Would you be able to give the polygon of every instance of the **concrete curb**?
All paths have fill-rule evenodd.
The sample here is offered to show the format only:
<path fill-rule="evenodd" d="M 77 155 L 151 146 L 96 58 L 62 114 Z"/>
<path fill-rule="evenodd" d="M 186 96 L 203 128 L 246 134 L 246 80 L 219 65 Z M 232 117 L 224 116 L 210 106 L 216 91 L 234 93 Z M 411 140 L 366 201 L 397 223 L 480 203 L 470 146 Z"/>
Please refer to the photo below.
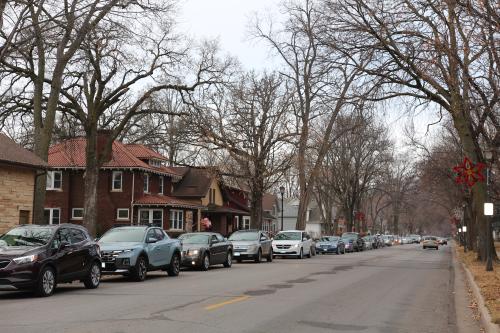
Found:
<path fill-rule="evenodd" d="M 472 274 L 463 262 L 459 262 L 464 270 L 471 289 L 475 298 L 478 303 L 478 309 L 480 313 L 480 322 L 486 333 L 500 333 L 500 327 L 496 324 L 492 322 L 491 316 L 487 308 L 486 308 L 483 296 L 482 296 L 479 288 L 476 283 Z"/>

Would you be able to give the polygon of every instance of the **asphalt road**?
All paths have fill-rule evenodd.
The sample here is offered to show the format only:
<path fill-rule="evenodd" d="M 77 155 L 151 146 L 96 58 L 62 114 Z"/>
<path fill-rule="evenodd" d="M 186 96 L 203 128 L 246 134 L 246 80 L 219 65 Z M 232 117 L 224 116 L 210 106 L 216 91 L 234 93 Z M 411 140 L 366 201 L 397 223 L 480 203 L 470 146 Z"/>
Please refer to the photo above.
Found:
<path fill-rule="evenodd" d="M 179 277 L 173 278 L 162 272 L 150 273 L 148 280 L 142 283 L 131 282 L 121 277 L 107 277 L 96 290 L 85 290 L 81 284 L 61 285 L 51 298 L 34 298 L 28 293 L 0 292 L 0 332 L 98 332 L 107 333 L 130 332 L 273 332 L 370 332 L 397 333 L 456 332 L 456 315 L 453 291 L 454 274 L 450 247 L 441 247 L 439 251 L 422 249 L 415 244 L 344 255 L 322 255 L 307 259 L 278 259 L 271 263 L 250 263 L 234 264 L 232 268 L 212 268 L 209 272 L 183 271 Z"/>

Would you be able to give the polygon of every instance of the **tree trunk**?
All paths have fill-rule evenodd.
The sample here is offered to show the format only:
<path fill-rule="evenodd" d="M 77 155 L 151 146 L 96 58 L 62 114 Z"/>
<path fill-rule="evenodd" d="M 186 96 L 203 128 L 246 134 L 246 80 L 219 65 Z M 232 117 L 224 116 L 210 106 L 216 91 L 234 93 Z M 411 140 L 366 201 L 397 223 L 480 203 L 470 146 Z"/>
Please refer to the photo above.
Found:
<path fill-rule="evenodd" d="M 262 202 L 263 198 L 263 191 L 261 190 L 254 190 L 252 191 L 251 202 L 250 212 L 251 218 L 251 228 L 253 229 L 262 230 L 263 210 Z"/>
<path fill-rule="evenodd" d="M 46 191 L 46 185 L 47 177 L 43 175 L 36 177 L 35 184 L 34 202 L 33 213 L 33 224 L 45 224 L 44 216 L 44 212 Z M 35 145 L 34 150 L 35 154 L 43 160 L 48 162 L 48 150 L 50 142 L 50 136 L 46 134 L 43 128 L 35 128 Z"/>
<path fill-rule="evenodd" d="M 86 166 L 84 176 L 84 209 L 83 224 L 88 230 L 92 236 L 97 236 L 97 195 L 99 172 L 99 160 L 97 149 L 97 127 L 91 126 L 91 128 L 87 130 L 86 157 Z"/>

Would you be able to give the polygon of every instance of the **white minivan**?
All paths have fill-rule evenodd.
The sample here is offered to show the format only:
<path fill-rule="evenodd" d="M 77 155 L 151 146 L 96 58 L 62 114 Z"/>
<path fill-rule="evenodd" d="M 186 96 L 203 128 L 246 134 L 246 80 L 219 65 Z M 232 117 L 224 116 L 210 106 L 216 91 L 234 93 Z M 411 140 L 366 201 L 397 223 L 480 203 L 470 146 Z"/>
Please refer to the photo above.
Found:
<path fill-rule="evenodd" d="M 314 245 L 310 236 L 307 232 L 299 230 L 288 230 L 277 233 L 273 239 L 272 244 L 274 257 L 281 256 L 293 256 L 301 259 L 305 256 L 310 258 L 313 252 L 312 248 Z"/>

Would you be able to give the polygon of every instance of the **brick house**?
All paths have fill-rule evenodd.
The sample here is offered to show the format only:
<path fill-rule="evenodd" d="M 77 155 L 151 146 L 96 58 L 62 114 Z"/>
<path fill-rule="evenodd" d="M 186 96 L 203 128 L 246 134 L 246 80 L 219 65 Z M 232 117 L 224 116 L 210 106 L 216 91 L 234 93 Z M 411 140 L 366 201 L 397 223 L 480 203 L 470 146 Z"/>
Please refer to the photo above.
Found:
<path fill-rule="evenodd" d="M 37 171 L 47 169 L 47 164 L 34 154 L 18 145 L 4 134 L 0 133 L 0 235 L 16 225 L 32 223 L 35 178 L 37 177 Z"/>
<path fill-rule="evenodd" d="M 127 144 L 114 140 L 109 160 L 101 167 L 98 184 L 98 225 L 97 229 L 99 234 L 114 226 L 121 225 L 151 224 L 160 226 L 170 234 L 178 234 L 192 229 L 193 222 L 197 221 L 202 207 L 200 200 L 185 199 L 172 196 L 173 187 L 183 176 L 173 169 L 163 165 L 166 159 L 160 154 L 143 145 Z M 48 160 L 50 170 L 47 174 L 47 187 L 45 207 L 45 223 L 49 224 L 66 222 L 79 223 L 83 220 L 84 193 L 84 179 L 86 138 L 78 137 L 55 145 L 50 148 Z M 106 132 L 100 132 L 98 139 L 98 152 L 106 138 Z"/>
<path fill-rule="evenodd" d="M 270 234 L 274 234 L 280 230 L 281 224 L 278 225 L 277 217 L 279 216 L 280 212 L 280 205 L 278 201 L 278 198 L 275 194 L 265 193 L 263 197 L 263 201 L 262 205 L 263 207 L 263 220 L 262 229 L 270 233 Z"/>

